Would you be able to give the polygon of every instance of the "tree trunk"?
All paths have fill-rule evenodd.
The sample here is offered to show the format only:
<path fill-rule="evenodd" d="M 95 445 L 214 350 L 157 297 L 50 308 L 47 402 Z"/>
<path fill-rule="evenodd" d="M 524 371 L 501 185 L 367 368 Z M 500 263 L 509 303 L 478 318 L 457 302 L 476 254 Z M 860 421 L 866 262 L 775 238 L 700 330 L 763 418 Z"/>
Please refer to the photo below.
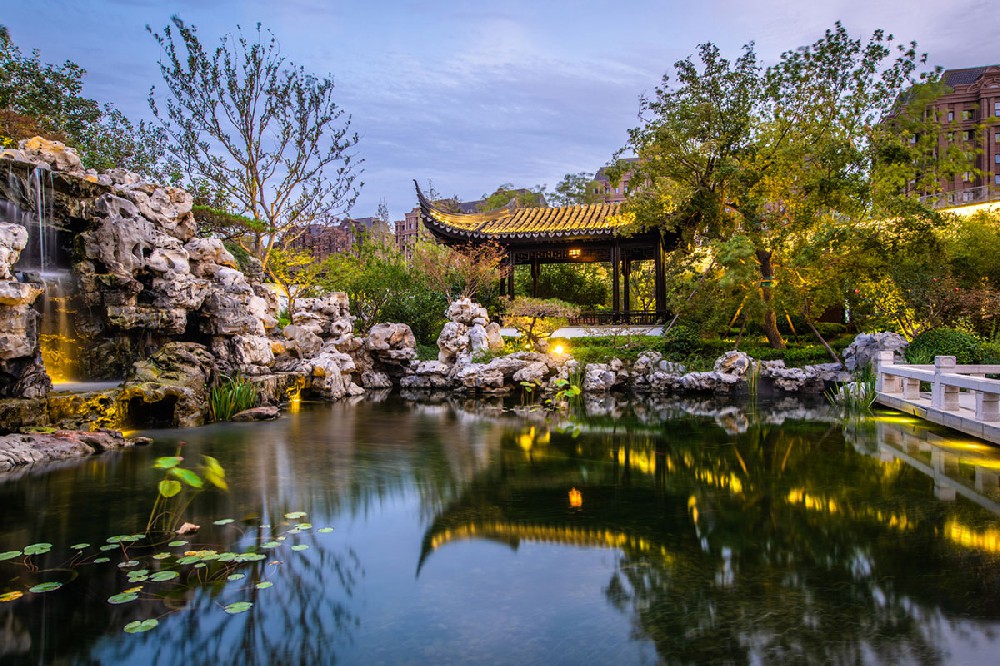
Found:
<path fill-rule="evenodd" d="M 773 288 L 772 284 L 773 278 L 772 251 L 757 249 L 755 254 L 758 261 L 761 275 L 760 293 L 764 311 L 762 325 L 763 330 L 772 348 L 777 349 L 785 349 L 786 345 L 777 327 L 777 322 L 773 302 Z"/>

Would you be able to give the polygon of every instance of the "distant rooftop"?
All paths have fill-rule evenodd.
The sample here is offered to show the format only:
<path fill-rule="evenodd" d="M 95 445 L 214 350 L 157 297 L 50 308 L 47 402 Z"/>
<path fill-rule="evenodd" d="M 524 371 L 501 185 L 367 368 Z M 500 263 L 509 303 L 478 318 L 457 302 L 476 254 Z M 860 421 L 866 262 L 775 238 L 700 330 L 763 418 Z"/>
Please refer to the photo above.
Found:
<path fill-rule="evenodd" d="M 953 88 L 957 86 L 974 84 L 988 69 L 995 68 L 1000 68 L 1000 65 L 986 65 L 977 67 L 958 69 L 953 69 L 945 70 L 942 75 L 942 81 L 948 86 Z"/>

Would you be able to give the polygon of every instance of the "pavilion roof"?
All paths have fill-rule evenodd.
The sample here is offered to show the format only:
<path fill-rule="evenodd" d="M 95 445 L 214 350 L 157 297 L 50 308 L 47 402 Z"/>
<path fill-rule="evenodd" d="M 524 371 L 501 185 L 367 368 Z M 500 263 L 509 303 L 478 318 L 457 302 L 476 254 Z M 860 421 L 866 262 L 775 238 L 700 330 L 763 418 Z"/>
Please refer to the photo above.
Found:
<path fill-rule="evenodd" d="M 426 226 L 437 235 L 466 240 L 508 240 L 542 238 L 579 238 L 613 236 L 627 223 L 620 216 L 621 203 L 604 203 L 546 208 L 515 208 L 512 202 L 505 207 L 485 213 L 452 213 L 440 210 L 425 197 L 415 182 L 422 218 Z"/>

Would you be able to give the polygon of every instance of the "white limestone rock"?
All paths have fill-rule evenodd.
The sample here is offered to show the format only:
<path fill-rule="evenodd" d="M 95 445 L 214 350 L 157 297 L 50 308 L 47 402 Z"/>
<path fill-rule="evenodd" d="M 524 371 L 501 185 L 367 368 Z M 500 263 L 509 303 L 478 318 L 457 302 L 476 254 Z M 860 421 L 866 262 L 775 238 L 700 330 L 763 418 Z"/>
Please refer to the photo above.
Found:
<path fill-rule="evenodd" d="M 28 232 L 22 225 L 13 223 L 0 222 L 0 280 L 12 280 L 13 276 L 11 269 L 19 259 L 21 251 L 25 248 L 28 240 Z"/>

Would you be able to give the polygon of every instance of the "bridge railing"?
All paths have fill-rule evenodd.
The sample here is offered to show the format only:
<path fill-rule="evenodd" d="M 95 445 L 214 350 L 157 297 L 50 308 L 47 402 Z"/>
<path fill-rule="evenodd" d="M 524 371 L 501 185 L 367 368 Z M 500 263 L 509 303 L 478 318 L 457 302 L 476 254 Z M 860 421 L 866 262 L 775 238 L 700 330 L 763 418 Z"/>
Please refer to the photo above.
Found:
<path fill-rule="evenodd" d="M 983 185 L 950 192 L 944 192 L 920 197 L 920 201 L 925 204 L 929 203 L 934 209 L 956 207 L 979 203 L 988 203 L 994 201 L 1000 201 L 1000 187 L 988 185 Z"/>
<path fill-rule="evenodd" d="M 598 311 L 584 311 L 577 316 L 569 319 L 569 325 L 574 326 L 628 325 L 652 326 L 664 322 L 665 314 L 647 311 L 624 311 L 620 312 Z"/>
<path fill-rule="evenodd" d="M 1000 380 L 987 378 L 986 374 L 1000 374 L 1000 365 L 957 365 L 955 356 L 936 356 L 934 365 L 896 365 L 893 351 L 879 352 L 877 367 L 876 391 L 914 401 L 921 399 L 920 388 L 921 382 L 931 384 L 931 408 L 946 412 L 957 412 L 959 408 L 959 394 L 964 390 L 975 395 L 975 420 L 985 422 L 1000 422 Z"/>

